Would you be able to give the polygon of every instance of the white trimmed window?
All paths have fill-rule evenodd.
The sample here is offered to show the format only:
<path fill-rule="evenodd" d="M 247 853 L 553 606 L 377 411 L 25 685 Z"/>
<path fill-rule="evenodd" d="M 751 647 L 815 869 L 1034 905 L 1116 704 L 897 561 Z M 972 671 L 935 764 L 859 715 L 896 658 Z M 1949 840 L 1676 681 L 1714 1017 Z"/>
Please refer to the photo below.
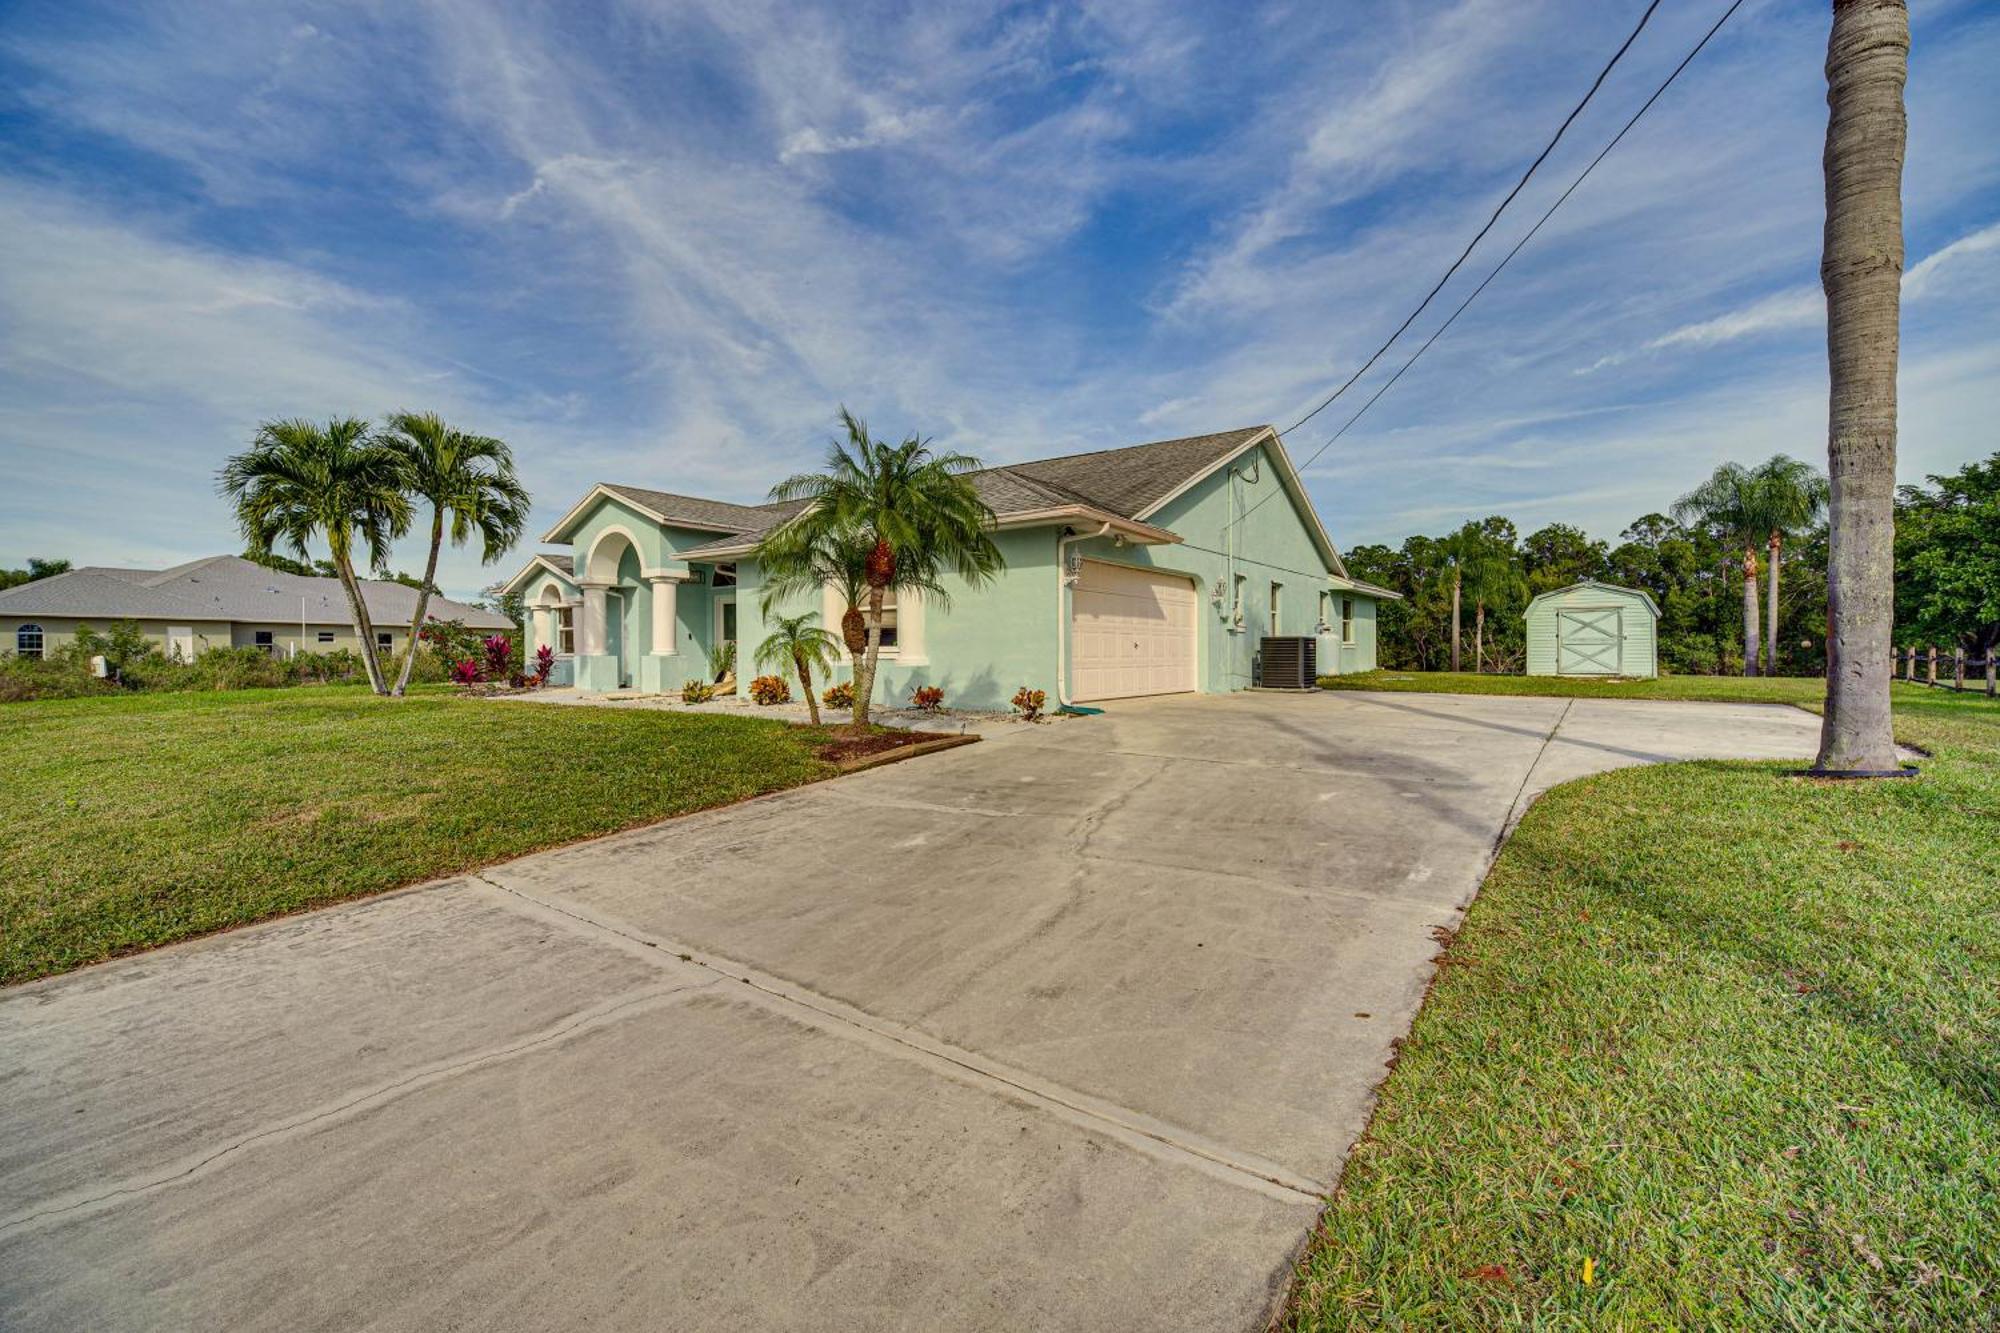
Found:
<path fill-rule="evenodd" d="M 267 655 L 272 655 L 275 647 L 274 632 L 269 630 L 258 630 L 253 632 L 253 646 Z"/>
<path fill-rule="evenodd" d="M 1343 644 L 1353 644 L 1355 640 L 1354 601 L 1349 597 L 1342 597 L 1341 602 L 1341 640 Z"/>
<path fill-rule="evenodd" d="M 16 632 L 15 652 L 19 657 L 41 659 L 45 654 L 45 634 L 40 624 L 29 623 L 20 625 Z"/>
<path fill-rule="evenodd" d="M 1269 624 L 1268 633 L 1273 636 L 1281 635 L 1281 602 L 1282 584 L 1273 580 L 1269 586 Z"/>
<path fill-rule="evenodd" d="M 574 655 L 575 645 L 574 607 L 564 605 L 557 610 L 558 640 L 556 647 L 559 654 L 565 656 Z"/>
<path fill-rule="evenodd" d="M 385 652 L 393 651 L 394 643 L 393 631 L 379 629 L 376 633 L 376 642 L 378 651 Z"/>

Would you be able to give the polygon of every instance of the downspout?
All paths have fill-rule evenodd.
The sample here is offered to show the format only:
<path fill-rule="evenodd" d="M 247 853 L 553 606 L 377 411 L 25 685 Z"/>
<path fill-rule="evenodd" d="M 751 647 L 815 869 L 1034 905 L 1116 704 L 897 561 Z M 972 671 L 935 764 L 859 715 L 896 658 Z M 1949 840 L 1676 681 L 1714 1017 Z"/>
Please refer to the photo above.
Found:
<path fill-rule="evenodd" d="M 1071 619 L 1069 612 L 1068 590 L 1071 586 L 1067 569 L 1067 548 L 1071 542 L 1092 540 L 1107 535 L 1113 526 L 1112 522 L 1107 520 L 1094 533 L 1078 534 L 1066 527 L 1057 542 L 1058 594 L 1058 668 L 1056 690 L 1059 706 L 1070 707 L 1067 673 L 1068 657 L 1067 650 Z"/>

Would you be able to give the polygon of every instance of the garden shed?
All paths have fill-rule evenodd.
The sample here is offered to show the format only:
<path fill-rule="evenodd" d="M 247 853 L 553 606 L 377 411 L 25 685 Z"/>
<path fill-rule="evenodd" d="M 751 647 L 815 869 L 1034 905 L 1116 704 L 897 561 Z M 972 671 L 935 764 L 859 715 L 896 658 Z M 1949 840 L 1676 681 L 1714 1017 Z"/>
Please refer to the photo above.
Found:
<path fill-rule="evenodd" d="M 1657 625 L 1660 609 L 1647 592 L 1589 580 L 1535 596 L 1526 610 L 1526 671 L 1528 675 L 1653 677 L 1657 675 Z"/>

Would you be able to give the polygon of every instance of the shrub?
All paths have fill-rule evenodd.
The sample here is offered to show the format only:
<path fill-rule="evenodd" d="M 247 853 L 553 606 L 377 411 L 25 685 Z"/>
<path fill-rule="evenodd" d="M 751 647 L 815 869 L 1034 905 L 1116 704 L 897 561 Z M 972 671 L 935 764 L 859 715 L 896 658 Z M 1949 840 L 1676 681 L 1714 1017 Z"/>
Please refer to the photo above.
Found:
<path fill-rule="evenodd" d="M 854 701 L 853 685 L 849 682 L 841 682 L 832 685 L 822 692 L 821 699 L 825 706 L 836 709 L 851 709 Z"/>
<path fill-rule="evenodd" d="M 116 687 L 107 681 L 96 678 L 89 671 L 86 663 L 59 656 L 43 659 L 18 657 L 12 654 L 0 654 L 0 703 L 50 699 L 72 698 L 113 692 Z"/>
<path fill-rule="evenodd" d="M 726 640 L 715 645 L 708 651 L 708 661 L 710 672 L 710 680 L 718 682 L 735 671 L 737 644 L 732 640 Z"/>
<path fill-rule="evenodd" d="M 495 680 L 508 680 L 513 673 L 513 649 L 510 637 L 501 633 L 482 639 L 483 663 L 483 673 L 487 678 Z"/>
<path fill-rule="evenodd" d="M 451 670 L 452 682 L 463 687 L 479 683 L 484 677 L 481 664 L 471 659 L 466 659 L 453 663 Z"/>
<path fill-rule="evenodd" d="M 687 704 L 700 704 L 710 701 L 715 696 L 715 690 L 712 684 L 701 680 L 689 680 L 684 683 L 681 692 L 682 701 Z"/>
<path fill-rule="evenodd" d="M 774 675 L 763 675 L 754 678 L 750 685 L 750 694 L 753 701 L 761 705 L 774 705 L 789 702 L 791 697 L 789 684 L 781 677 Z"/>
<path fill-rule="evenodd" d="M 932 713 L 939 711 L 942 707 L 944 695 L 942 688 L 935 686 L 919 686 L 913 693 L 911 703 L 919 710 Z"/>
<path fill-rule="evenodd" d="M 1021 712 L 1025 721 L 1034 721 L 1040 716 L 1046 701 L 1046 692 L 1024 686 L 1012 697 L 1012 707 Z"/>
<path fill-rule="evenodd" d="M 544 644 L 538 648 L 535 661 L 534 679 L 537 687 L 546 687 L 551 679 L 556 655 L 551 645 Z"/>

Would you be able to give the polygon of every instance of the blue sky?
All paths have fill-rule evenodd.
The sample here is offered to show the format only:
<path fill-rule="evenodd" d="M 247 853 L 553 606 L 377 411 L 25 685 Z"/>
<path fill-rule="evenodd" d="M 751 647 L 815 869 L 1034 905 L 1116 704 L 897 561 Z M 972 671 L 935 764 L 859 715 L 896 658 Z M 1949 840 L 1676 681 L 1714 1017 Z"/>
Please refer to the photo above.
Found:
<path fill-rule="evenodd" d="M 1443 0 L 1439 3 L 918 5 L 710 3 L 116 3 L 0 2 L 0 565 L 36 554 L 111 565 L 162 563 L 239 546 L 211 479 L 262 418 L 427 408 L 515 444 L 542 529 L 598 479 L 748 501 L 815 458 L 843 401 L 885 434 L 917 430 L 993 463 L 1298 417 L 1391 331 L 1496 203 L 1636 19 L 1640 0 Z M 1528 528 L 1560 519 L 1606 537 L 1690 487 L 1722 458 L 1824 457 L 1825 365 L 1818 295 L 1826 10 L 1822 0 L 1750 0 L 1701 59 L 1433 351 L 1306 474 L 1338 542 L 1389 541 L 1499 511 Z M 2000 10 L 1970 0 L 1916 0 L 1908 172 L 1901 466 L 1910 480 L 2000 448 Z M 1413 336 L 1432 329 L 1721 12 L 1723 0 L 1670 0 L 1528 191 Z M 1372 377 L 1288 442 L 1302 461 L 1376 382 Z M 464 595 L 495 576 L 466 553 L 447 553 L 442 582 Z"/>

